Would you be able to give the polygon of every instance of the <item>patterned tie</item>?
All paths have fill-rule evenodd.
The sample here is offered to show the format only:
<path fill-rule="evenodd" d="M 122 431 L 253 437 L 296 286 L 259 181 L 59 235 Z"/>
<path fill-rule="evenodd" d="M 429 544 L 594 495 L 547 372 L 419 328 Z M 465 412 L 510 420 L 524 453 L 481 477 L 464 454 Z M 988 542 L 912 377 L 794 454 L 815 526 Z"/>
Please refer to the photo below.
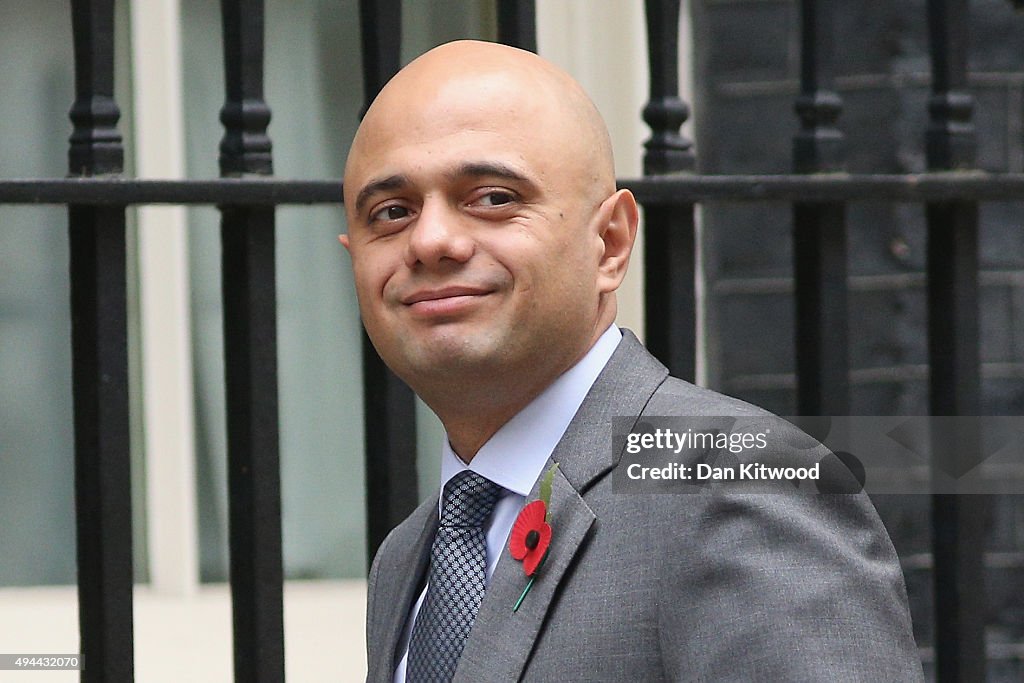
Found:
<path fill-rule="evenodd" d="M 471 471 L 465 469 L 445 484 L 440 524 L 432 546 L 428 590 L 414 624 L 409 648 L 406 683 L 448 683 L 452 678 L 483 598 L 486 574 L 486 540 L 482 529 L 502 491 L 502 487 Z"/>

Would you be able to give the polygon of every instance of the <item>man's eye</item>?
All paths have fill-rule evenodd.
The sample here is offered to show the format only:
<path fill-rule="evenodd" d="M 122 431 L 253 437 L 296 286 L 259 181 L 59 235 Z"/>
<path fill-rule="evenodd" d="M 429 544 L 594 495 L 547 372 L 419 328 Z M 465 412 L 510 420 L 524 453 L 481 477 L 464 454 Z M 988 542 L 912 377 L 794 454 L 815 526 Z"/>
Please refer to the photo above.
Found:
<path fill-rule="evenodd" d="M 409 210 L 403 206 L 397 205 L 391 205 L 381 209 L 370 216 L 371 221 L 383 220 L 384 221 L 399 220 L 409 215 Z"/>
<path fill-rule="evenodd" d="M 513 202 L 515 198 L 511 193 L 502 191 L 494 191 L 486 194 L 480 198 L 479 203 L 485 206 L 499 206 Z"/>

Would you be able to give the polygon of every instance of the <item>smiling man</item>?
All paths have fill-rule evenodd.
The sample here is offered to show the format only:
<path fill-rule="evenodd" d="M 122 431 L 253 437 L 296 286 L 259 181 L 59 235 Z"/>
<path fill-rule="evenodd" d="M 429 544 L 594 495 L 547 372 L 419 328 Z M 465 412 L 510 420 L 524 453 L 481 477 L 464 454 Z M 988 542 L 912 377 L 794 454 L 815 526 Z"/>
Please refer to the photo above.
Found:
<path fill-rule="evenodd" d="M 616 293 L 626 271 L 638 223 L 637 203 L 627 190 L 616 190 L 609 135 L 595 107 L 575 80 L 534 54 L 494 44 L 463 41 L 437 47 L 407 66 L 387 84 L 365 115 L 349 153 L 344 177 L 348 233 L 340 238 L 351 255 L 361 315 L 380 357 L 436 412 L 446 430 L 439 495 L 423 504 L 383 542 L 370 572 L 367 623 L 369 682 L 406 681 L 920 680 L 921 672 L 912 638 L 902 577 L 891 545 L 865 495 L 643 495 L 612 492 L 612 474 L 622 454 L 612 449 L 613 416 L 745 415 L 774 419 L 754 407 L 675 379 L 630 334 L 615 327 Z M 508 549 L 509 532 L 525 503 L 538 497 L 544 472 L 551 472 L 550 547 L 521 605 L 528 578 Z"/>
<path fill-rule="evenodd" d="M 467 461 L 507 421 L 578 360 L 613 323 L 616 311 L 614 292 L 624 275 L 637 224 L 637 205 L 628 191 L 615 191 L 609 138 L 596 110 L 575 82 L 540 60 L 509 59 L 507 52 L 459 42 L 419 59 L 385 88 L 367 113 L 353 143 L 344 177 L 350 229 L 346 244 L 352 253 L 362 319 L 381 356 L 442 418 L 455 451 Z"/>

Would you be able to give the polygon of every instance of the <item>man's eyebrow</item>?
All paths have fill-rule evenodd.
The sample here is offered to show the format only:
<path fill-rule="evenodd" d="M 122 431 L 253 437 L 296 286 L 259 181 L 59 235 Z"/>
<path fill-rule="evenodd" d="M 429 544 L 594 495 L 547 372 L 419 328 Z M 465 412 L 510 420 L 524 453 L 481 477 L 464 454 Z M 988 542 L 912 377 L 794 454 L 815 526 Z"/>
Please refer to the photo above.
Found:
<path fill-rule="evenodd" d="M 477 162 L 465 162 L 446 174 L 450 180 L 468 177 L 495 177 L 518 182 L 532 184 L 531 180 L 521 172 L 510 166 L 498 162 L 481 161 Z"/>
<path fill-rule="evenodd" d="M 395 190 L 409 186 L 409 180 L 407 176 L 401 175 L 393 175 L 388 177 L 373 181 L 365 185 L 360 191 L 355 202 L 355 209 L 356 213 L 361 213 L 366 203 L 372 195 L 378 192 Z"/>

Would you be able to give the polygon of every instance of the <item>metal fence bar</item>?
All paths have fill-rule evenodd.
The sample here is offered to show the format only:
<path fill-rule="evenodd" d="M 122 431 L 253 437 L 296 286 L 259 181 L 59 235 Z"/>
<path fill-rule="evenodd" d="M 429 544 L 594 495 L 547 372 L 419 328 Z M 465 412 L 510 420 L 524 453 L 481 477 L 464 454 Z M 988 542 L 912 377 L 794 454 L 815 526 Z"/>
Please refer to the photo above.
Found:
<path fill-rule="evenodd" d="M 698 202 L 760 202 L 885 201 L 914 203 L 959 201 L 1024 201 L 1024 174 L 974 171 L 956 171 L 900 175 L 892 174 L 727 175 L 676 174 L 617 179 L 618 186 L 632 190 L 640 203 L 681 205 Z M 154 204 L 189 205 L 216 205 L 239 204 L 254 206 L 342 204 L 342 180 L 293 180 L 264 177 L 226 178 L 203 180 L 141 180 L 116 177 L 85 177 L 68 179 L 36 179 L 0 180 L 0 204 L 116 206 Z"/>
<path fill-rule="evenodd" d="M 100 207 L 69 204 L 71 330 L 75 451 L 75 497 L 77 541 L 79 631 L 84 662 L 80 680 L 88 682 L 133 681 L 133 590 L 126 291 L 125 206 Z M 71 5 L 75 61 L 76 98 L 69 114 L 74 126 L 69 149 L 69 173 L 74 176 L 121 173 L 123 166 L 122 138 L 116 126 L 120 113 L 114 98 L 114 0 L 73 0 Z"/>
<path fill-rule="evenodd" d="M 928 241 L 927 254 L 929 363 L 930 367 L 930 410 L 933 415 L 978 415 L 980 407 L 980 381 L 978 267 L 978 208 L 976 202 L 963 200 L 927 204 Z M 936 675 L 938 682 L 986 680 L 984 572 L 983 557 L 988 497 L 934 495 L 932 513 L 934 577 Z M 964 169 L 974 165 L 976 147 L 972 98 L 967 92 L 968 0 L 928 0 L 928 18 L 932 72 L 932 95 L 929 102 L 930 122 L 925 141 L 929 170 Z M 975 453 L 980 445 L 977 434 L 957 433 L 958 452 Z"/>
<path fill-rule="evenodd" d="M 370 104 L 389 79 L 401 69 L 402 4 L 401 0 L 359 0 L 361 38 L 362 42 L 361 47 L 364 84 L 364 105 L 360 118 L 364 114 Z"/>
<path fill-rule="evenodd" d="M 499 43 L 513 46 L 533 52 L 537 52 L 536 19 L 536 5 L 535 0 L 498 0 L 497 38 Z"/>
<path fill-rule="evenodd" d="M 834 173 L 807 175 L 693 175 L 653 176 L 635 179 L 619 179 L 619 186 L 631 189 L 641 202 L 648 203 L 797 201 L 819 202 L 834 201 L 884 201 L 907 202 L 946 201 L 953 199 L 968 199 L 974 201 L 1024 200 L 1024 174 L 993 174 L 977 171 L 911 174 L 856 174 Z"/>
<path fill-rule="evenodd" d="M 225 358 L 228 462 L 230 560 L 235 680 L 247 683 L 284 681 L 283 586 L 277 373 L 275 263 L 275 219 L 273 206 L 238 205 L 221 206 L 222 282 Z M 272 174 L 271 143 L 266 131 L 271 113 L 263 99 L 263 55 L 264 9 L 262 0 L 221 0 L 227 97 L 220 116 L 226 130 L 220 146 L 221 175 Z"/>
<path fill-rule="evenodd" d="M 696 373 L 695 205 L 670 194 L 670 201 L 641 200 L 644 206 L 645 323 L 645 340 L 648 348 L 675 376 L 693 381 Z M 643 118 L 652 130 L 652 135 L 645 143 L 643 170 L 645 175 L 671 174 L 693 170 L 695 162 L 691 143 L 680 135 L 679 128 L 689 116 L 689 108 L 678 96 L 678 78 L 679 0 L 646 0 L 646 15 L 650 85 L 650 99 L 643 111 Z"/>
<path fill-rule="evenodd" d="M 847 278 L 847 241 L 844 203 L 833 202 L 796 202 L 793 207 L 793 241 L 796 325 L 797 415 L 846 415 L 849 411 L 849 377 Z M 833 25 L 836 0 L 800 0 L 801 90 L 794 105 L 802 126 L 793 141 L 793 166 L 796 173 L 840 172 L 844 165 L 844 136 L 836 126 L 842 107 L 841 98 L 832 90 L 833 72 L 831 45 L 834 38 Z"/>
<path fill-rule="evenodd" d="M 415 396 L 410 388 L 389 369 L 380 358 L 364 330 L 362 337 L 367 521 L 367 567 L 386 535 L 413 511 L 419 499 L 418 494 Z M 364 113 L 383 86 L 400 69 L 401 33 L 401 0 L 361 0 L 360 7 L 363 41 Z"/>

